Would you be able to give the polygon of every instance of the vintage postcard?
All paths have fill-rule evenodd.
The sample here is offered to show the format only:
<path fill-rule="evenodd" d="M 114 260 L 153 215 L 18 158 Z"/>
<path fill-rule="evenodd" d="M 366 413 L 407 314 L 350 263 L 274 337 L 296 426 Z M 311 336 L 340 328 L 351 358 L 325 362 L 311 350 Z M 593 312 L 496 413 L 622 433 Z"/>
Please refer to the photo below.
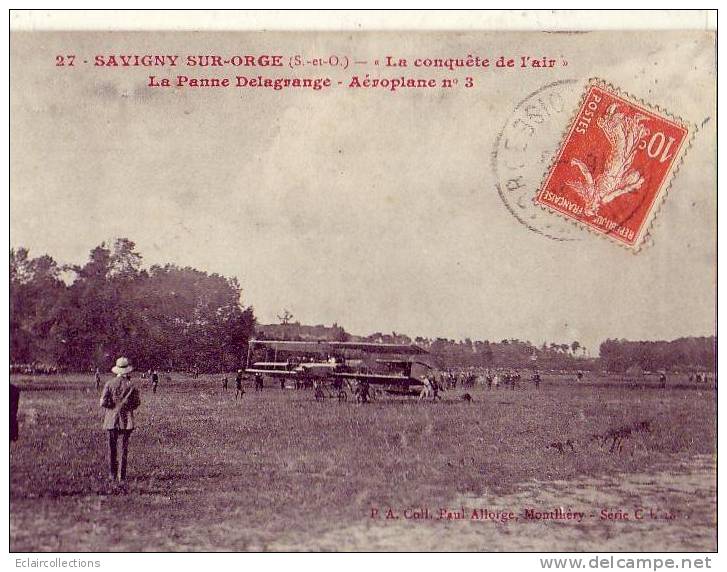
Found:
<path fill-rule="evenodd" d="M 298 30 L 164 28 L 155 29 L 15 26 L 10 34 L 10 550 L 14 552 L 255 552 L 259 551 L 716 552 L 716 232 L 716 29 L 650 29 L 648 17 L 637 29 L 501 28 Z"/>

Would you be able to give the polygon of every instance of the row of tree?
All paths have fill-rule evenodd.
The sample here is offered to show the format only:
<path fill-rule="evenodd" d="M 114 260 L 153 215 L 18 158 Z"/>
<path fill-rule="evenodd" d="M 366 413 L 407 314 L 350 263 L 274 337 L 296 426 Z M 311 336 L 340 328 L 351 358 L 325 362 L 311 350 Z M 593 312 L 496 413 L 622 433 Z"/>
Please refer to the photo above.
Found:
<path fill-rule="evenodd" d="M 378 332 L 366 338 L 366 340 L 381 343 L 413 343 L 427 350 L 437 363 L 447 367 L 528 368 L 537 367 L 543 369 L 592 369 L 596 360 L 586 359 L 586 348 L 577 341 L 567 344 L 550 343 L 537 346 L 530 342 L 517 339 L 505 339 L 498 341 L 464 339 L 460 340 L 441 338 L 416 337 L 412 339 L 405 335 L 394 332 L 388 335 Z"/>
<path fill-rule="evenodd" d="M 47 254 L 33 259 L 25 247 L 10 250 L 10 341 L 11 363 L 57 366 L 68 370 L 109 369 L 118 355 L 128 356 L 137 367 L 210 372 L 235 369 L 244 365 L 247 341 L 255 332 L 254 310 L 241 304 L 241 288 L 236 279 L 170 264 L 142 269 L 142 257 L 131 240 L 118 238 L 111 247 L 102 244 L 91 250 L 88 261 L 82 266 L 61 266 Z M 588 358 L 582 343 L 534 345 L 514 338 L 494 342 L 483 340 L 411 337 L 398 333 L 377 333 L 364 337 L 352 336 L 339 326 L 305 326 L 291 320 L 293 316 L 286 310 L 280 318 L 281 324 L 259 327 L 258 337 L 308 339 L 321 336 L 340 341 L 359 339 L 381 343 L 416 344 L 428 350 L 438 364 L 449 367 L 467 366 L 556 369 L 604 369 L 621 373 L 634 366 L 650 372 L 660 369 L 714 369 L 716 357 L 715 337 L 683 338 L 669 342 L 638 342 L 608 339 L 599 346 L 599 358 Z"/>
<path fill-rule="evenodd" d="M 210 371 L 235 368 L 242 365 L 247 341 L 254 330 L 255 321 L 252 308 L 241 305 L 241 289 L 236 279 L 169 264 L 142 269 L 142 257 L 131 240 L 119 239 L 110 247 L 102 244 L 91 251 L 87 262 L 81 266 L 61 266 L 47 254 L 33 259 L 25 248 L 12 249 L 10 253 L 10 273 L 11 363 L 30 363 L 53 364 L 69 370 L 109 369 L 117 356 L 126 355 L 140 370 L 149 368 Z"/>
<path fill-rule="evenodd" d="M 467 366 L 517 368 L 536 367 L 542 369 L 590 369 L 595 361 L 586 359 L 578 341 L 568 345 L 554 343 L 537 346 L 528 341 L 516 339 L 504 339 L 500 341 L 474 340 L 467 339 L 459 341 L 438 338 L 432 341 L 424 339 L 417 342 L 429 349 L 430 353 L 446 364 L 451 365 L 459 364 Z"/>
<path fill-rule="evenodd" d="M 603 370 L 622 373 L 633 367 L 645 371 L 672 370 L 692 371 L 701 370 L 715 371 L 716 363 L 716 337 L 687 337 L 669 341 L 631 341 L 620 339 L 608 339 L 599 346 L 598 358 L 587 357 L 587 349 L 577 339 L 570 343 L 547 343 L 537 346 L 529 342 L 516 339 L 504 339 L 498 342 L 465 339 L 461 340 L 417 337 L 412 340 L 407 336 L 393 332 L 389 334 L 376 333 L 366 339 L 372 341 L 390 343 L 414 343 L 428 350 L 440 363 L 449 367 L 456 366 L 500 367 L 513 368 L 537 368 L 547 370 Z"/>
<path fill-rule="evenodd" d="M 606 371 L 623 372 L 630 368 L 637 368 L 644 371 L 671 370 L 694 371 L 699 370 L 716 371 L 716 337 L 710 337 L 693 337 L 681 338 L 671 341 L 634 341 L 609 339 L 600 344 L 600 364 Z"/>

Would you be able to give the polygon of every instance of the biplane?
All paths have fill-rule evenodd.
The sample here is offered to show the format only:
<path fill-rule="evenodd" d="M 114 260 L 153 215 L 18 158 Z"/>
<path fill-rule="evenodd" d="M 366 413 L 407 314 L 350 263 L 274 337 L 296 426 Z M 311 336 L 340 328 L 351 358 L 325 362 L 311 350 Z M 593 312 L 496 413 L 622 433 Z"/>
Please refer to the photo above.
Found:
<path fill-rule="evenodd" d="M 345 399 L 345 387 L 353 392 L 359 383 L 365 382 L 379 393 L 406 395 L 418 394 L 423 384 L 423 378 L 433 370 L 425 356 L 429 353 L 421 347 L 411 344 L 394 344 L 362 342 L 257 340 L 249 340 L 245 373 L 292 381 L 296 388 L 302 387 L 323 386 L 336 388 L 339 398 Z"/>

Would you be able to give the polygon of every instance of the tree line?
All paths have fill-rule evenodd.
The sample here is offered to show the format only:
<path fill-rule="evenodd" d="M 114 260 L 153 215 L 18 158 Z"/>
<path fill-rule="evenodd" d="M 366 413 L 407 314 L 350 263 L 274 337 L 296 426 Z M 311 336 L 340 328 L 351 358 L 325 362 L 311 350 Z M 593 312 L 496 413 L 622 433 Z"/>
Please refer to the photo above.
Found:
<path fill-rule="evenodd" d="M 539 346 L 527 341 L 511 338 L 498 341 L 465 339 L 458 340 L 439 337 L 431 338 L 418 336 L 412 339 L 405 335 L 394 332 L 388 335 L 378 332 L 366 338 L 370 341 L 389 343 L 413 343 L 427 350 L 437 363 L 445 367 L 526 368 L 534 368 L 550 370 L 561 369 L 594 369 L 596 360 L 587 357 L 586 349 L 580 342 L 575 340 L 570 343 L 544 343 Z"/>
<path fill-rule="evenodd" d="M 25 247 L 10 250 L 10 355 L 12 364 L 36 364 L 77 371 L 92 368 L 109 370 L 117 356 L 126 355 L 138 368 L 208 372 L 229 371 L 244 366 L 248 339 L 255 334 L 256 322 L 252 306 L 243 306 L 238 279 L 169 264 L 142 269 L 142 257 L 131 240 L 122 237 L 109 246 L 103 243 L 91 250 L 84 265 L 61 265 L 48 255 L 33 258 Z M 284 311 L 279 325 L 259 327 L 258 337 L 301 339 L 321 336 L 339 341 L 352 340 L 405 344 L 414 343 L 428 350 L 436 362 L 445 367 L 477 366 L 481 367 L 536 368 L 547 370 L 604 370 L 622 373 L 635 366 L 645 371 L 715 369 L 716 337 L 691 337 L 668 341 L 633 341 L 609 338 L 599 346 L 599 357 L 588 357 L 586 348 L 578 341 L 537 345 L 517 339 L 504 339 L 499 341 L 414 337 L 394 332 L 387 334 L 379 332 L 363 337 L 351 335 L 340 326 L 304 326 L 292 321 L 292 314 Z"/>
<path fill-rule="evenodd" d="M 663 369 L 688 371 L 697 370 L 716 371 L 716 339 L 713 335 L 709 337 L 685 337 L 670 341 L 631 341 L 620 339 L 608 339 L 601 344 L 599 350 L 601 366 L 608 371 L 623 372 L 631 368 L 638 368 L 644 371 L 655 371 Z"/>
<path fill-rule="evenodd" d="M 505 339 L 498 341 L 417 337 L 413 339 L 395 332 L 384 334 L 378 332 L 365 338 L 370 341 L 389 343 L 414 343 L 426 349 L 441 364 L 448 367 L 467 366 L 501 368 L 536 368 L 544 370 L 602 370 L 621 373 L 633 368 L 654 372 L 660 370 L 681 371 L 716 370 L 716 337 L 685 337 L 670 341 L 630 341 L 622 339 L 609 339 L 600 344 L 597 357 L 589 357 L 586 348 L 577 340 L 567 343 L 545 343 L 538 345 L 517 339 Z"/>
<path fill-rule="evenodd" d="M 242 306 L 240 285 L 236 279 L 171 264 L 157 265 L 142 270 L 142 257 L 132 240 L 121 238 L 108 247 L 104 242 L 90 251 L 88 261 L 82 265 L 61 265 L 48 255 L 32 258 L 26 248 L 13 248 L 10 253 L 10 356 L 13 364 L 51 364 L 67 370 L 109 369 L 118 356 L 125 355 L 139 369 L 217 371 L 234 369 L 243 365 L 246 345 L 255 327 L 253 308 Z"/>

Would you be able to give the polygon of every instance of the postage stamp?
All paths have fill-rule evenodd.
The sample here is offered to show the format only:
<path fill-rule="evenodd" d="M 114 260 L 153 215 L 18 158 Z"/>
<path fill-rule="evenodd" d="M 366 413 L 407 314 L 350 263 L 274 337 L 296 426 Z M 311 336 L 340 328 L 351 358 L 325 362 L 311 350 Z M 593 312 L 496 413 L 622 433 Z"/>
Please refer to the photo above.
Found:
<path fill-rule="evenodd" d="M 674 177 L 695 130 L 692 126 L 658 107 L 651 106 L 598 79 L 593 79 L 589 83 L 570 127 L 535 199 L 537 204 L 634 250 L 638 250 L 644 240 Z"/>

